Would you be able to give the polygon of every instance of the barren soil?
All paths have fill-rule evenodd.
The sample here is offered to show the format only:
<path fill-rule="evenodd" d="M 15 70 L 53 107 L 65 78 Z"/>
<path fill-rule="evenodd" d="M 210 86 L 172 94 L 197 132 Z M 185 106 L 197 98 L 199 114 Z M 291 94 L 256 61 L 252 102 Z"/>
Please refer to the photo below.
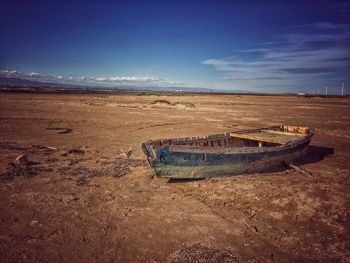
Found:
<path fill-rule="evenodd" d="M 26 94 L 1 93 L 0 101 L 0 262 L 237 262 L 350 262 L 349 206 L 350 128 L 350 98 L 300 98 L 295 97 L 192 95 L 176 96 Z M 308 176 L 286 168 L 270 173 L 222 177 L 193 181 L 176 181 L 155 178 L 140 148 L 141 143 L 149 139 L 204 135 L 264 126 L 285 124 L 314 127 L 316 132 L 307 156 L 297 162 L 298 166 L 312 174 Z M 31 163 L 26 169 L 16 170 L 9 164 L 21 153 L 26 153 Z M 127 161 L 125 154 L 130 148 L 131 155 Z"/>

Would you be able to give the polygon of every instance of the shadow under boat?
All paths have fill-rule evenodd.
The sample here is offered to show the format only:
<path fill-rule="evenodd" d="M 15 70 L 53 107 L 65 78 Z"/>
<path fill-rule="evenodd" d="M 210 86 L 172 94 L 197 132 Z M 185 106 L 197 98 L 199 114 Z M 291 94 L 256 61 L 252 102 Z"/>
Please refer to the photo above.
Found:
<path fill-rule="evenodd" d="M 327 147 L 314 145 L 310 145 L 308 148 L 307 153 L 305 156 L 298 158 L 293 161 L 294 164 L 298 165 L 302 165 L 320 162 L 321 161 L 326 157 L 334 154 L 334 148 Z"/>

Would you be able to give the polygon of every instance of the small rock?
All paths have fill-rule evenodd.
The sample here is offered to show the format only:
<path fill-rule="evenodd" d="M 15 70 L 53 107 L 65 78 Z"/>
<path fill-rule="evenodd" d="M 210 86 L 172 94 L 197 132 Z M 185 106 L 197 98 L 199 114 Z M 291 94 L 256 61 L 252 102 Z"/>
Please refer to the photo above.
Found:
<path fill-rule="evenodd" d="M 32 226 L 38 223 L 38 221 L 36 220 L 32 220 L 34 221 L 31 221 L 30 225 Z"/>
<path fill-rule="evenodd" d="M 22 154 L 22 155 L 17 156 L 13 163 L 14 163 L 15 166 L 25 166 L 29 164 L 29 160 L 26 154 Z"/>

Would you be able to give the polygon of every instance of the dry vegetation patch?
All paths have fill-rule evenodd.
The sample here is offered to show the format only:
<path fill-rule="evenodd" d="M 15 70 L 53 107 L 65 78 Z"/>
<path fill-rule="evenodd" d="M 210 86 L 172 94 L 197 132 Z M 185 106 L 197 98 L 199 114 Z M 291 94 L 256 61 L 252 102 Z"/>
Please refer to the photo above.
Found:
<path fill-rule="evenodd" d="M 193 103 L 185 102 L 179 102 L 171 103 L 170 101 L 163 99 L 158 99 L 154 101 L 150 104 L 162 106 L 177 107 L 191 108 L 195 108 L 195 105 Z"/>
<path fill-rule="evenodd" d="M 86 166 L 77 166 L 73 167 L 69 166 L 60 167 L 58 170 L 61 175 L 85 176 L 89 178 L 94 177 L 108 176 L 113 177 L 119 177 L 124 176 L 130 174 L 130 167 L 145 166 L 148 164 L 143 160 L 118 158 L 111 162 L 105 162 L 101 167 L 97 168 L 90 168 Z"/>

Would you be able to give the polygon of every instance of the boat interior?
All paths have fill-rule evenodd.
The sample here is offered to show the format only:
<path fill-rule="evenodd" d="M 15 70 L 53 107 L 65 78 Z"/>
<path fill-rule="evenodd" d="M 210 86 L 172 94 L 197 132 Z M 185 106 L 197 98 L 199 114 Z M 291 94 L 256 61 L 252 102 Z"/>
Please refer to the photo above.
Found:
<path fill-rule="evenodd" d="M 273 126 L 275 127 L 264 128 L 252 130 L 240 131 L 200 137 L 192 137 L 173 139 L 154 140 L 147 143 L 154 149 L 166 146 L 176 145 L 180 146 L 181 145 L 189 147 L 214 148 L 223 148 L 246 147 L 270 147 L 284 145 L 304 137 L 310 133 L 310 129 L 306 127 L 286 126 Z"/>

